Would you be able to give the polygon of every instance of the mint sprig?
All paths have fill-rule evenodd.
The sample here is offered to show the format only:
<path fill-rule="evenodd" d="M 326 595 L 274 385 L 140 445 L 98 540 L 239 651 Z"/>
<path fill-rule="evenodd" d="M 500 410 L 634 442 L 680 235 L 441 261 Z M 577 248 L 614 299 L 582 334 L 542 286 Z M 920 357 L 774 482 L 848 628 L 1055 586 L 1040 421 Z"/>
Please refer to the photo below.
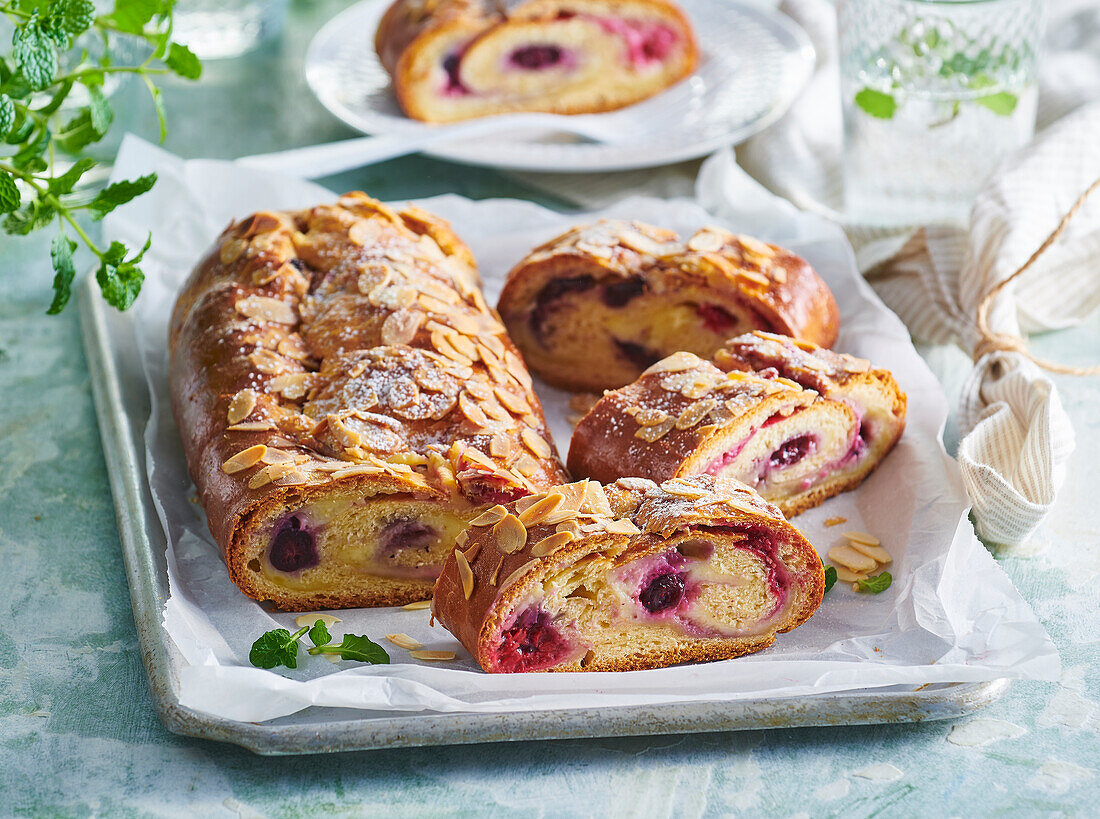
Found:
<path fill-rule="evenodd" d="M 858 591 L 874 594 L 878 594 L 888 589 L 892 583 L 892 577 L 890 573 L 885 571 L 880 574 L 870 577 L 866 579 L 857 581 Z"/>
<path fill-rule="evenodd" d="M 837 571 L 835 567 L 831 566 L 826 566 L 824 569 L 824 593 L 828 593 L 835 584 L 837 580 Z"/>
<path fill-rule="evenodd" d="M 344 636 L 340 643 L 333 644 L 331 636 L 323 620 L 318 619 L 312 626 L 303 627 L 293 633 L 285 629 L 276 629 L 265 633 L 255 641 L 248 656 L 252 665 L 266 669 L 282 666 L 297 668 L 298 645 L 301 638 L 307 634 L 315 646 L 307 649 L 308 655 L 337 654 L 343 659 L 374 664 L 386 664 L 390 662 L 388 652 L 365 636 L 349 634 Z"/>
<path fill-rule="evenodd" d="M 163 97 L 154 79 L 170 73 L 192 80 L 201 76 L 201 63 L 188 48 L 171 40 L 174 0 L 116 0 L 109 12 L 97 15 L 94 0 L 0 0 L 0 13 L 14 28 L 9 53 L 0 53 L 0 213 L 2 230 L 17 237 L 55 224 L 57 233 L 50 249 L 54 273 L 53 298 L 47 312 L 54 315 L 64 309 L 71 296 L 77 240 L 97 259 L 95 275 L 105 301 L 122 311 L 132 305 L 145 278 L 139 265 L 150 244 L 136 251 L 117 241 L 105 249 L 92 240 L 81 224 L 83 215 L 97 220 L 151 189 L 156 176 L 118 182 L 95 195 L 76 190 L 81 179 L 96 166 L 95 160 L 79 154 L 105 137 L 115 117 L 103 85 L 110 76 L 137 75 L 146 87 L 158 117 L 161 141 L 166 131 Z M 132 51 L 149 55 L 139 62 L 118 62 L 114 44 L 137 44 Z M 94 59 L 77 42 L 82 35 L 94 35 L 106 51 Z M 86 102 L 74 110 L 65 104 L 78 87 L 85 92 Z"/>

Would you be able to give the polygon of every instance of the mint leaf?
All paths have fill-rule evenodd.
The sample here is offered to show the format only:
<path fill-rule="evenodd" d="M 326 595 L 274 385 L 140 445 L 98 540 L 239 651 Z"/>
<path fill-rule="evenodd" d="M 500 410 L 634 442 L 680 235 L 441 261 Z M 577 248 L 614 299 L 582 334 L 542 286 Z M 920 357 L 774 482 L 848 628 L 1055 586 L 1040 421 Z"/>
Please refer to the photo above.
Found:
<path fill-rule="evenodd" d="M 97 142 L 102 138 L 102 134 L 96 131 L 90 107 L 84 107 L 67 122 L 57 136 L 57 143 L 66 153 L 77 154 L 88 145 Z"/>
<path fill-rule="evenodd" d="M 52 0 L 49 6 L 45 26 L 59 44 L 64 45 L 68 43 L 68 38 L 84 32 L 93 24 L 95 17 L 95 7 L 92 0 Z"/>
<path fill-rule="evenodd" d="M 106 17 L 106 21 L 112 24 L 121 31 L 134 34 L 142 34 L 147 23 L 151 21 L 158 10 L 159 0 L 116 0 L 115 7 L 111 14 Z"/>
<path fill-rule="evenodd" d="M 96 134 L 101 137 L 106 134 L 113 120 L 113 112 L 107 97 L 99 87 L 92 85 L 87 88 L 90 97 L 88 109 L 90 123 Z"/>
<path fill-rule="evenodd" d="M 57 72 L 58 60 L 56 49 L 53 42 L 42 26 L 36 10 L 30 19 L 22 28 L 18 28 L 13 38 L 13 56 L 20 71 L 33 90 L 40 90 L 51 84 Z"/>
<path fill-rule="evenodd" d="M 51 258 L 55 275 L 53 283 L 54 296 L 50 306 L 47 310 L 47 314 L 54 315 L 61 312 L 70 299 L 71 295 L 71 286 L 75 276 L 75 268 L 73 260 L 73 254 L 77 246 L 75 242 L 63 234 L 58 234 L 54 239 L 51 245 Z"/>
<path fill-rule="evenodd" d="M 249 662 L 256 667 L 267 669 L 282 665 L 291 668 L 297 668 L 298 639 L 309 630 L 304 627 L 293 633 L 285 629 L 276 629 L 265 633 L 254 642 L 249 653 Z"/>
<path fill-rule="evenodd" d="M 824 592 L 827 593 L 833 587 L 837 580 L 837 571 L 835 567 L 831 566 L 826 566 L 824 570 Z"/>
<path fill-rule="evenodd" d="M 15 105 L 12 99 L 5 94 L 0 94 L 0 138 L 5 137 L 10 131 L 15 123 L 16 113 Z"/>
<path fill-rule="evenodd" d="M 164 60 L 165 64 L 177 74 L 188 79 L 198 79 L 202 72 L 202 66 L 196 55 L 186 46 L 174 42 L 170 45 L 168 53 Z"/>
<path fill-rule="evenodd" d="M 365 636 L 347 634 L 339 644 L 328 644 L 308 649 L 308 653 L 312 655 L 323 654 L 339 654 L 342 659 L 375 664 L 386 664 L 390 662 L 389 656 L 383 648 Z"/>
<path fill-rule="evenodd" d="M 158 177 L 153 173 L 131 181 L 123 181 L 112 184 L 102 190 L 88 206 L 93 213 L 93 218 L 99 220 L 118 207 L 145 193 L 153 187 Z"/>
<path fill-rule="evenodd" d="M 332 638 L 325 624 L 322 620 L 317 620 L 313 626 L 309 629 L 308 636 L 315 646 L 321 646 L 330 643 Z"/>
<path fill-rule="evenodd" d="M 125 259 L 126 246 L 115 240 L 102 257 L 96 276 L 104 299 L 118 310 L 125 311 L 131 306 L 140 292 L 144 279 L 143 271 L 137 266 L 151 245 L 151 234 L 141 251 L 130 259 Z"/>
<path fill-rule="evenodd" d="M 81 177 L 95 165 L 95 160 L 88 158 L 83 158 L 76 163 L 62 175 L 49 181 L 49 192 L 55 194 L 67 194 L 71 192 Z"/>
<path fill-rule="evenodd" d="M 33 200 L 18 210 L 6 216 L 3 222 L 3 228 L 6 233 L 13 235 L 26 235 L 34 230 L 44 226 L 50 222 L 56 214 L 53 207 L 38 200 Z"/>
<path fill-rule="evenodd" d="M 15 181 L 11 175 L 0 170 L 0 214 L 5 214 L 14 212 L 19 208 L 21 201 L 21 195 Z"/>
<path fill-rule="evenodd" d="M 996 114 L 1002 116 L 1010 116 L 1014 111 L 1018 102 L 1018 97 L 1008 92 L 1000 92 L 995 94 L 980 97 L 974 100 L 978 104 L 987 108 Z"/>
<path fill-rule="evenodd" d="M 857 106 L 871 116 L 882 119 L 889 119 L 893 117 L 897 107 L 897 103 L 893 96 L 884 92 L 869 88 L 864 88 L 856 94 L 854 100 Z"/>
<path fill-rule="evenodd" d="M 857 581 L 859 591 L 875 594 L 879 594 L 889 588 L 892 583 L 892 575 L 888 572 L 882 572 L 881 574 Z"/>

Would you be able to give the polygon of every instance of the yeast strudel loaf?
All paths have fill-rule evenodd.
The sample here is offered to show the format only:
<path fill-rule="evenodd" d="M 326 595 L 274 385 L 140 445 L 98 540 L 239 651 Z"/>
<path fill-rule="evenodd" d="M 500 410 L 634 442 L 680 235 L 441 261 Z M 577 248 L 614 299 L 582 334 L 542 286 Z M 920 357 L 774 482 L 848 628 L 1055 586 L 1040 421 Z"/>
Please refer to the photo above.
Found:
<path fill-rule="evenodd" d="M 170 330 L 172 404 L 192 476 L 233 580 L 248 596 L 291 610 L 401 604 L 426 597 L 457 536 L 481 509 L 559 484 L 564 477 L 529 377 L 504 329 L 482 297 L 471 253 L 445 223 L 412 206 L 398 212 L 362 194 L 348 194 L 337 203 L 292 213 L 260 213 L 230 226 L 196 268 L 177 299 Z"/>
<path fill-rule="evenodd" d="M 493 0 L 397 0 L 385 13 L 376 32 L 375 46 L 384 67 L 392 76 L 398 102 L 408 116 L 425 121 L 448 122 L 503 112 L 536 111 L 569 114 L 607 111 L 644 100 L 692 73 L 697 60 L 693 31 L 685 15 L 668 0 L 529 0 L 504 4 Z"/>
<path fill-rule="evenodd" d="M 433 595 L 433 612 L 488 672 L 553 671 L 615 671 L 652 668 L 681 662 L 725 659 L 756 651 L 772 644 L 776 635 L 801 625 L 820 605 L 824 584 L 822 563 L 812 546 L 771 506 L 745 485 L 722 477 L 697 476 L 658 484 L 642 479 L 621 479 L 605 488 L 588 481 L 562 486 L 492 510 L 473 522 L 466 540 L 444 566 Z"/>
<path fill-rule="evenodd" d="M 566 389 L 595 392 L 620 387 L 635 380 L 646 367 L 679 350 L 710 358 L 729 337 L 757 328 L 798 337 L 827 346 L 835 341 L 840 314 L 831 291 L 806 261 L 789 251 L 714 227 L 700 230 L 683 243 L 675 233 L 638 222 L 606 221 L 575 229 L 534 250 L 510 272 L 497 308 L 531 370 L 550 383 Z"/>
<path fill-rule="evenodd" d="M 817 349 L 806 343 L 763 334 L 751 334 L 730 342 L 719 355 L 728 372 L 691 354 L 678 353 L 657 363 L 632 384 L 603 396 L 576 427 L 568 454 L 572 473 L 604 481 L 626 474 L 658 480 L 703 473 L 728 476 L 745 482 L 790 516 L 859 485 L 896 442 L 904 426 L 906 399 L 889 372 L 872 369 L 866 361 Z"/>

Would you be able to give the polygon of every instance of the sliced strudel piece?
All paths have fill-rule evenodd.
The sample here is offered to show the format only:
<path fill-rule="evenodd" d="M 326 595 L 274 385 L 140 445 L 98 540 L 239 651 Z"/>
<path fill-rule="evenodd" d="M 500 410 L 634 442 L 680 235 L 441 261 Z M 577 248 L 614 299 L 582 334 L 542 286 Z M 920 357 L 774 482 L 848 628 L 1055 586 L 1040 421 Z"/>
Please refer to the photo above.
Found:
<path fill-rule="evenodd" d="M 702 473 L 729 476 L 749 484 L 788 515 L 795 515 L 840 492 L 856 487 L 883 456 L 900 433 L 906 400 L 887 373 L 872 378 L 884 391 L 874 394 L 871 381 L 852 372 L 844 395 L 859 395 L 859 409 L 839 394 L 827 398 L 768 367 L 756 372 L 733 369 L 727 373 L 689 353 L 678 353 L 657 363 L 631 385 L 605 394 L 575 428 L 568 461 L 573 474 L 607 481 L 624 474 L 659 480 Z M 737 358 L 735 344 L 723 359 L 729 367 Z M 879 417 L 888 399 L 890 423 Z M 848 358 L 844 365 L 856 369 L 859 360 Z"/>
<path fill-rule="evenodd" d="M 531 370 L 553 385 L 581 392 L 617 388 L 634 381 L 645 368 L 675 351 L 688 351 L 709 359 L 730 336 L 760 328 L 828 345 L 835 341 L 839 318 L 834 296 L 808 263 L 789 251 L 717 228 L 699 230 L 683 244 L 675 233 L 637 222 L 606 221 L 576 229 L 536 249 L 510 272 L 497 308 Z"/>
<path fill-rule="evenodd" d="M 433 612 L 488 672 L 557 671 L 614 671 L 653 668 L 689 661 L 710 661 L 740 656 L 772 645 L 776 636 L 805 622 L 821 603 L 824 581 L 822 564 L 812 545 L 771 505 L 746 486 L 728 478 L 704 475 L 657 484 L 643 479 L 622 479 L 605 488 L 588 481 L 562 486 L 489 511 L 473 521 L 463 544 L 446 563 L 434 590 Z"/>
<path fill-rule="evenodd" d="M 396 211 L 363 195 L 352 193 L 333 205 L 291 213 L 261 213 L 230 226 L 194 271 L 177 300 L 170 337 L 172 403 L 191 473 L 232 579 L 248 596 L 291 610 L 400 604 L 427 597 L 442 564 L 468 521 L 484 508 L 559 484 L 564 477 L 529 377 L 504 329 L 482 297 L 469 251 L 444 223 L 415 208 Z"/>
<path fill-rule="evenodd" d="M 504 112 L 533 111 L 569 114 L 609 111 L 646 99 L 691 74 L 697 61 L 694 37 L 687 17 L 669 0 L 529 0 L 503 4 L 489 0 L 397 0 L 385 13 L 376 32 L 375 46 L 383 65 L 392 76 L 398 102 L 408 116 L 429 122 L 449 122 Z"/>

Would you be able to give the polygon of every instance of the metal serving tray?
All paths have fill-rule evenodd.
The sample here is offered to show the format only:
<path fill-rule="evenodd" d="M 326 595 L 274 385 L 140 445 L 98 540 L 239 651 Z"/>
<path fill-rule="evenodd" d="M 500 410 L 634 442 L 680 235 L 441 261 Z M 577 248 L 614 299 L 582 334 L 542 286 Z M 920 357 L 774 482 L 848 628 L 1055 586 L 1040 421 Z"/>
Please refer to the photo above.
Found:
<path fill-rule="evenodd" d="M 399 747 L 524 740 L 685 733 L 787 727 L 912 722 L 958 718 L 998 700 L 1009 688 L 1009 680 L 974 683 L 940 684 L 913 689 L 876 689 L 789 698 L 738 699 L 727 703 L 688 703 L 607 708 L 581 708 L 506 714 L 384 712 L 312 707 L 293 715 L 260 724 L 239 722 L 202 714 L 179 704 L 179 673 L 184 661 L 162 626 L 163 607 L 169 593 L 166 565 L 166 538 L 151 497 L 146 477 L 143 432 L 150 406 L 130 316 L 105 308 L 91 275 L 78 292 L 82 329 L 103 447 L 114 500 L 138 636 L 153 699 L 163 723 L 175 733 L 233 743 L 266 755 L 315 753 Z"/>

